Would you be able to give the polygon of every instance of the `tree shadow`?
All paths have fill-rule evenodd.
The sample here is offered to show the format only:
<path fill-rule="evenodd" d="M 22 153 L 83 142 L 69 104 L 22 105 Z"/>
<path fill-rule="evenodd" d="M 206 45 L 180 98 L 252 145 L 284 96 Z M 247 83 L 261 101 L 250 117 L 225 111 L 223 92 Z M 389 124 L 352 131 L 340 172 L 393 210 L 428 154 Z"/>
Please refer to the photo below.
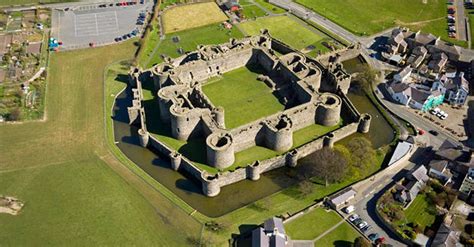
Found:
<path fill-rule="evenodd" d="M 343 240 L 336 240 L 338 241 L 334 241 L 333 243 L 335 247 L 352 247 L 353 245 L 353 243 L 349 241 Z"/>

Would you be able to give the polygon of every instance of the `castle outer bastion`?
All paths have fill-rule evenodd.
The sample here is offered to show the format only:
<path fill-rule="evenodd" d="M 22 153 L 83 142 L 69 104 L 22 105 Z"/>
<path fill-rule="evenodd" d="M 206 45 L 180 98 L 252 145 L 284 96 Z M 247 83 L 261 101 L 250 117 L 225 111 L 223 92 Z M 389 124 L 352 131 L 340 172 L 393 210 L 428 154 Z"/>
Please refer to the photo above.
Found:
<path fill-rule="evenodd" d="M 218 195 L 221 187 L 246 179 L 257 181 L 262 173 L 284 166 L 295 167 L 298 160 L 324 147 L 332 147 L 334 143 L 356 132 L 367 133 L 370 127 L 371 115 L 359 113 L 345 95 L 349 87 L 351 78 L 343 69 L 341 64 L 323 65 L 316 60 L 308 57 L 270 36 L 269 32 L 263 31 L 261 35 L 249 37 L 238 40 L 232 39 L 227 43 L 218 45 L 198 46 L 197 50 L 186 54 L 175 59 L 165 58 L 163 62 L 147 70 L 131 69 L 129 83 L 133 93 L 132 105 L 128 109 L 130 123 L 139 127 L 140 144 L 144 147 L 152 147 L 160 156 L 170 159 L 170 168 L 178 172 L 182 171 L 201 182 L 203 194 L 211 197 Z M 226 108 L 214 104 L 202 88 L 212 82 L 213 78 L 219 78 L 226 73 L 243 67 L 258 68 L 258 81 L 264 83 L 282 106 L 283 110 L 233 128 L 226 128 Z M 207 167 L 218 170 L 214 175 L 196 165 L 192 160 L 147 130 L 158 127 L 147 125 L 143 101 L 142 83 L 144 76 L 151 77 L 157 110 L 152 112 L 161 123 L 170 126 L 169 136 L 181 142 L 187 142 L 199 139 L 205 140 L 204 162 Z M 331 126 L 340 126 L 342 113 L 348 115 L 345 125 L 302 145 L 295 146 L 294 133 L 312 125 Z M 277 153 L 274 157 L 263 160 L 255 160 L 246 165 L 234 167 L 237 153 L 256 146 L 264 147 Z"/>

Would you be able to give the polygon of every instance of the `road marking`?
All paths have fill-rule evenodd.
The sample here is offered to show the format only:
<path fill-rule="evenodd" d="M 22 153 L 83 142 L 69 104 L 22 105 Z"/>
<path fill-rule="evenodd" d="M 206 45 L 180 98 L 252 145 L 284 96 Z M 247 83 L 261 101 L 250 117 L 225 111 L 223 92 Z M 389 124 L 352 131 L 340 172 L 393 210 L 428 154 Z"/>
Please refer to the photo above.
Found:
<path fill-rule="evenodd" d="M 96 26 L 95 24 L 96 28 L 96 36 L 100 35 L 99 34 L 98 24 L 97 15 L 98 14 L 94 14 L 95 18 L 95 22 Z"/>

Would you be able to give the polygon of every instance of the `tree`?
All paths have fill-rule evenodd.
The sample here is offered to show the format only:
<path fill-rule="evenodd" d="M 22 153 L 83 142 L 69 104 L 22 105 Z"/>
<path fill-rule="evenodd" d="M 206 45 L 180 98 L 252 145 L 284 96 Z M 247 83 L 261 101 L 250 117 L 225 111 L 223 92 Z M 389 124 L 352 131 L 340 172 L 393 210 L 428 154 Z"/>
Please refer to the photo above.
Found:
<path fill-rule="evenodd" d="M 12 109 L 9 114 L 7 119 L 10 121 L 17 121 L 21 119 L 21 112 L 19 108 L 17 106 L 16 108 Z"/>
<path fill-rule="evenodd" d="M 298 190 L 301 194 L 304 197 L 310 194 L 314 191 L 313 183 L 312 182 L 307 180 L 302 180 L 298 185 Z"/>
<path fill-rule="evenodd" d="M 375 162 L 376 153 L 372 146 L 372 144 L 367 138 L 363 137 L 356 137 L 351 140 L 347 145 L 347 149 L 349 150 L 350 154 L 350 164 L 358 168 L 367 168 L 370 164 Z"/>
<path fill-rule="evenodd" d="M 354 79 L 355 84 L 359 86 L 360 88 L 361 89 L 366 92 L 370 92 L 372 83 L 376 81 L 377 76 L 377 72 L 375 70 L 368 68 L 364 70 L 364 72 L 359 73 Z"/>
<path fill-rule="evenodd" d="M 345 176 L 347 169 L 347 161 L 341 153 L 330 148 L 325 147 L 307 156 L 303 161 L 304 175 L 307 179 L 315 177 L 319 178 L 324 180 L 326 187 L 331 181 L 331 183 L 340 181 Z"/>
<path fill-rule="evenodd" d="M 354 247 L 370 247 L 372 246 L 370 242 L 366 239 L 363 237 L 360 236 L 356 238 L 354 242 Z"/>

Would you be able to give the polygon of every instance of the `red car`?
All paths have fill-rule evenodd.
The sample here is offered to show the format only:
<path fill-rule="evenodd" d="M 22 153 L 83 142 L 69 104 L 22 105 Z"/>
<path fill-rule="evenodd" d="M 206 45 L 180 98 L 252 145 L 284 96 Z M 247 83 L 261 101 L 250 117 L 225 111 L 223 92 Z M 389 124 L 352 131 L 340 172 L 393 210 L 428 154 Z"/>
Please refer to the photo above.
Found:
<path fill-rule="evenodd" d="M 378 245 L 383 244 L 384 244 L 385 240 L 385 238 L 383 237 L 381 237 L 379 238 L 374 242 Z"/>
<path fill-rule="evenodd" d="M 420 129 L 418 131 L 419 135 L 422 135 L 426 132 L 424 130 Z"/>

